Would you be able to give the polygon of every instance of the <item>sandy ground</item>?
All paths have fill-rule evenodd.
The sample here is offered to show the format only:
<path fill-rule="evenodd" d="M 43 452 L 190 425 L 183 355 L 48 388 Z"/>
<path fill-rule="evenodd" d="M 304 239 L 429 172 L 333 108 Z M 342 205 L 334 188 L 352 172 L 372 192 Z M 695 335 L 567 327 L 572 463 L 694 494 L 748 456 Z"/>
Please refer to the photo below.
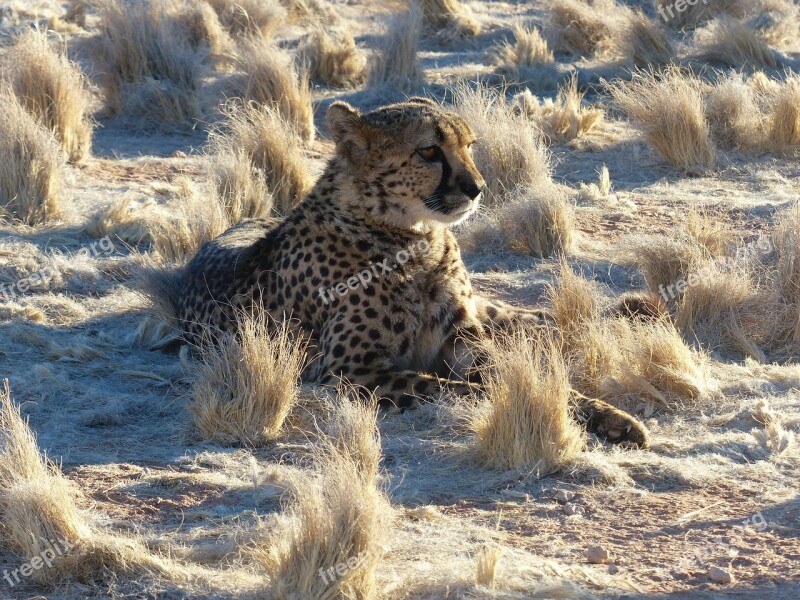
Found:
<path fill-rule="evenodd" d="M 788 431 L 800 432 L 800 366 L 731 361 L 710 352 L 705 360 L 718 392 L 703 404 L 667 411 L 639 410 L 653 434 L 652 449 L 626 452 L 592 441 L 581 466 L 551 475 L 489 471 L 464 460 L 468 440 L 457 407 L 431 404 L 413 413 L 381 419 L 384 453 L 382 481 L 397 512 L 395 528 L 378 568 L 379 587 L 391 598 L 528 598 L 541 587 L 542 597 L 707 598 L 793 599 L 800 597 L 800 478 L 797 446 L 778 453 L 763 443 L 755 406 L 762 399 L 783 415 Z M 190 426 L 187 370 L 179 354 L 144 348 L 136 331 L 151 313 L 136 288 L 137 252 L 115 239 L 113 252 L 80 254 L 98 240 L 85 229 L 91 217 L 122 198 L 164 203 L 177 176 L 202 179 L 204 128 L 175 132 L 135 132 L 127 124 L 98 116 L 92 156 L 82 168 L 69 167 L 63 198 L 65 221 L 37 228 L 0 225 L 0 283 L 10 283 L 50 265 L 57 274 L 46 289 L 0 302 L 0 377 L 6 377 L 42 448 L 85 493 L 83 504 L 112 528 L 142 538 L 149 546 L 205 564 L 221 581 L 258 570 L 237 558 L 236 544 L 281 511 L 282 486 L 309 442 L 294 439 L 266 449 L 230 449 L 198 440 Z M 576 216 L 581 240 L 569 263 L 616 294 L 642 286 L 643 279 L 629 257 L 641 235 L 673 233 L 691 205 L 707 207 L 746 241 L 772 228 L 776 213 L 799 200 L 800 161 L 750 153 L 727 153 L 714 173 L 687 177 L 664 163 L 625 122 L 611 117 L 579 144 L 551 146 L 555 180 L 572 188 L 597 180 L 596 170 L 607 164 L 616 196 L 614 205 L 578 204 Z M 435 96 L 444 77 L 492 73 L 486 51 L 506 34 L 515 15 L 543 20 L 547 2 L 475 2 L 470 3 L 487 31 L 474 40 L 449 46 L 426 40 L 421 55 Z M 557 262 L 507 254 L 467 254 L 476 286 L 521 303 L 535 303 L 553 275 Z M 102 588 L 71 582 L 52 589 L 28 582 L 9 589 L 0 579 L 0 598 L 184 597 L 167 583 L 110 578 Z M 309 160 L 320 162 L 331 149 L 321 122 L 325 106 L 336 96 L 368 108 L 401 95 L 390 91 L 343 92 L 320 89 L 317 115 L 320 137 Z M 335 5 L 358 29 L 358 44 L 370 47 L 390 10 L 355 0 Z M 485 545 L 501 549 L 496 590 L 473 587 L 476 554 Z M 589 545 L 602 545 L 610 553 L 610 564 L 589 564 L 584 553 Z M 715 584 L 707 576 L 711 565 L 723 566 L 735 576 L 732 584 Z M 18 568 L 21 558 L 0 550 L 0 570 Z M 222 585 L 203 595 L 230 598 L 239 592 Z M 57 3 L 40 2 L 42 13 L 62 10 Z"/>

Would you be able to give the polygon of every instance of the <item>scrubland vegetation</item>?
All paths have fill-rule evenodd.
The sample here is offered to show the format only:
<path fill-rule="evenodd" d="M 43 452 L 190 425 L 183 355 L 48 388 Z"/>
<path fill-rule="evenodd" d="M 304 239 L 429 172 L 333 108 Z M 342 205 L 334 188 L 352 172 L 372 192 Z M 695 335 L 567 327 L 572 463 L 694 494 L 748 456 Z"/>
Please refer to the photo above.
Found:
<path fill-rule="evenodd" d="M 800 359 L 800 8 L 789 0 L 673 2 L 669 1 L 559 0 L 511 4 L 472 0 L 237 0 L 45 0 L 11 3 L 1 21 L 0 53 L 0 366 L 0 595 L 12 597 L 255 597 L 297 599 L 688 597 L 700 594 L 787 599 L 796 598 L 797 514 Z M 280 220 L 310 192 L 334 148 L 323 114 L 337 97 L 365 111 L 413 95 L 432 98 L 467 120 L 477 138 L 471 154 L 486 183 L 480 211 L 455 229 L 476 293 L 551 310 L 551 325 L 495 334 L 481 346 L 483 393 L 461 398 L 450 391 L 412 411 L 376 411 L 373 390 L 316 388 L 302 379 L 319 350 L 297 332 L 292 316 L 240 311 L 238 335 L 207 331 L 208 345 L 193 347 L 180 338 L 172 304 L 184 292 L 179 270 L 205 243 L 246 218 Z M 633 413 L 651 432 L 649 450 L 606 445 L 577 422 L 576 402 L 583 395 Z"/>

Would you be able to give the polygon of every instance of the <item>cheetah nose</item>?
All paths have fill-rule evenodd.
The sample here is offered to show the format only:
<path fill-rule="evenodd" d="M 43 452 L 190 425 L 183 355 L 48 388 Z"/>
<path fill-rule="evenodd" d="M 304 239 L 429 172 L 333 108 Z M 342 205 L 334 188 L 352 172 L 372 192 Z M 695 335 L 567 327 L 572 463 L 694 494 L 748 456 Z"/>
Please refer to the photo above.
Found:
<path fill-rule="evenodd" d="M 483 186 L 479 186 L 475 183 L 471 183 L 471 184 L 461 187 L 462 192 L 467 195 L 470 199 L 474 200 L 481 194 L 483 190 Z"/>

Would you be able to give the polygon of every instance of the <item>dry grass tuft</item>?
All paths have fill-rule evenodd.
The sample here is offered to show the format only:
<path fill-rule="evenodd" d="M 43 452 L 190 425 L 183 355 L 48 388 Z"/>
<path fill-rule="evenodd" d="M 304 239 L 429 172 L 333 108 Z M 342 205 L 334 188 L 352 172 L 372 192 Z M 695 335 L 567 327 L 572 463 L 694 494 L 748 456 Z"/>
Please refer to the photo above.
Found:
<path fill-rule="evenodd" d="M 71 162 L 79 163 L 87 157 L 91 150 L 92 126 L 89 116 L 90 97 L 82 71 L 77 65 L 53 50 L 44 32 L 31 31 L 21 35 L 7 55 L 11 84 L 22 105 L 55 135 Z"/>
<path fill-rule="evenodd" d="M 313 141 L 315 136 L 313 103 L 309 83 L 309 74 L 304 70 L 300 73 L 295 67 L 291 57 L 272 43 L 260 37 L 253 37 L 244 42 L 237 59 L 237 63 L 243 74 L 234 84 L 235 90 L 234 95 L 240 97 L 247 103 L 254 103 L 275 109 L 294 130 L 304 143 L 309 144 Z"/>
<path fill-rule="evenodd" d="M 659 27 L 657 23 L 649 18 L 642 12 L 638 10 L 632 12 L 622 21 L 621 30 L 617 38 L 618 50 L 625 58 L 630 66 L 637 68 L 659 67 L 670 63 L 675 55 L 675 50 L 666 33 Z"/>
<path fill-rule="evenodd" d="M 758 34 L 736 19 L 728 17 L 719 17 L 702 29 L 697 31 L 694 38 L 695 44 L 696 58 L 703 62 L 721 64 L 730 67 L 737 68 L 748 67 L 756 69 L 763 68 L 777 68 L 777 60 L 769 47 Z"/>
<path fill-rule="evenodd" d="M 496 61 L 502 73 L 516 74 L 522 69 L 527 69 L 554 63 L 554 57 L 552 52 L 549 48 L 547 42 L 542 36 L 538 28 L 517 23 L 513 26 L 514 41 L 505 40 L 496 47 Z"/>
<path fill-rule="evenodd" d="M 304 63 L 308 66 L 309 72 L 312 79 L 329 85 L 341 87 L 354 87 L 362 84 L 366 78 L 366 58 L 357 47 L 352 34 L 344 29 L 326 29 L 317 26 L 309 35 L 300 52 Z"/>
<path fill-rule="evenodd" d="M 224 110 L 226 118 L 210 136 L 209 150 L 218 157 L 212 160 L 212 180 L 216 183 L 221 202 L 229 209 L 231 216 L 259 216 L 266 211 L 268 199 L 265 195 L 264 181 L 274 202 L 274 210 L 283 215 L 302 200 L 311 189 L 314 182 L 308 170 L 302 148 L 302 142 L 285 119 L 274 110 L 252 104 L 243 106 L 238 103 L 230 103 Z M 239 205 L 242 210 L 234 210 Z"/>
<path fill-rule="evenodd" d="M 706 97 L 706 112 L 714 139 L 721 145 L 725 147 L 747 148 L 759 143 L 759 139 L 763 138 L 762 113 L 752 86 L 747 83 L 740 73 L 733 73 L 725 77 L 721 77 L 710 89 Z"/>
<path fill-rule="evenodd" d="M 620 8 L 614 0 L 555 0 L 552 4 L 550 10 L 550 23 L 557 35 L 557 48 L 561 50 L 584 56 L 591 56 L 597 52 L 602 53 L 608 50 L 619 24 Z"/>
<path fill-rule="evenodd" d="M 287 10 L 275 0 L 203 0 L 215 10 L 222 25 L 234 36 L 242 36 L 258 34 L 266 38 L 272 38 L 277 32 L 287 16 Z"/>
<path fill-rule="evenodd" d="M 4 87 L 0 92 L 0 111 L 4 115 L 0 124 L 0 154 L 3 158 L 0 167 L 0 217 L 14 219 L 32 226 L 59 217 L 59 189 L 63 173 L 63 155 L 54 137 L 26 111 L 10 89 Z"/>
<path fill-rule="evenodd" d="M 470 7 L 464 4 L 459 0 L 416 0 L 422 11 L 425 23 L 440 35 L 448 39 L 456 37 L 473 36 L 478 35 L 481 31 L 480 25 L 474 16 Z"/>
<path fill-rule="evenodd" d="M 660 18 L 671 27 L 678 29 L 694 28 L 700 23 L 709 19 L 714 15 L 719 13 L 719 5 L 725 1 L 713 0 L 706 0 L 694 2 L 693 4 L 685 3 L 683 10 L 679 11 L 675 10 L 675 0 L 654 0 L 654 5 Z"/>
<path fill-rule="evenodd" d="M 390 22 L 376 55 L 372 59 L 367 81 L 369 86 L 383 86 L 395 88 L 409 92 L 419 88 L 424 82 L 424 74 L 417 59 L 418 47 L 423 25 L 423 12 L 417 4 L 413 3 L 409 11 L 395 16 Z"/>
<path fill-rule="evenodd" d="M 496 340 L 496 346 L 489 356 L 490 364 L 485 375 L 487 399 L 476 411 L 471 420 L 471 427 L 475 435 L 474 451 L 476 460 L 495 469 L 522 469 L 544 475 L 573 463 L 583 450 L 585 439 L 580 426 L 573 418 L 569 404 L 571 391 L 566 364 L 554 340 L 526 332 L 517 332 L 508 337 Z"/>
<path fill-rule="evenodd" d="M 374 573 L 382 552 L 381 544 L 391 517 L 391 510 L 383 493 L 376 486 L 377 468 L 381 455 L 381 444 L 375 421 L 374 409 L 346 401 L 338 406 L 332 431 L 320 440 L 320 447 L 316 454 L 318 475 L 315 480 L 305 477 L 295 485 L 296 494 L 288 513 L 288 519 L 270 547 L 255 549 L 255 557 L 270 573 L 274 597 L 280 599 L 321 598 L 371 598 L 374 592 Z M 337 565 L 344 568 L 344 575 L 337 574 Z"/>
<path fill-rule="evenodd" d="M 576 230 L 574 209 L 562 191 L 551 185 L 543 189 L 529 190 L 520 189 L 515 196 L 499 207 L 493 215 L 493 219 L 507 249 L 518 253 L 540 257 L 549 257 L 555 255 L 566 255 L 572 252 L 575 244 Z"/>
<path fill-rule="evenodd" d="M 661 236 L 648 239 L 635 249 L 638 263 L 648 286 L 651 290 L 660 293 L 669 301 L 672 295 L 667 290 L 676 283 L 686 279 L 690 271 L 705 258 L 705 254 L 700 247 L 683 239 L 675 239 Z"/>
<path fill-rule="evenodd" d="M 537 186 L 549 183 L 551 170 L 550 158 L 539 131 L 525 116 L 517 112 L 500 91 L 480 85 L 474 88 L 465 83 L 460 83 L 451 88 L 455 109 L 469 124 L 475 132 L 479 141 L 474 148 L 475 163 L 486 181 L 485 203 L 490 206 L 500 204 L 506 195 L 514 193 L 518 188 Z"/>
<path fill-rule="evenodd" d="M 630 82 L 606 83 L 616 102 L 642 132 L 649 143 L 669 162 L 687 171 L 712 168 L 716 163 L 716 149 L 711 139 L 704 107 L 703 87 L 700 81 L 676 68 L 669 68 L 658 76 L 652 73 L 636 73 Z"/>
<path fill-rule="evenodd" d="M 769 134 L 768 147 L 774 151 L 782 153 L 792 153 L 800 149 L 800 75 L 792 74 L 782 83 L 774 98 L 770 101 L 768 120 Z"/>
<path fill-rule="evenodd" d="M 306 345 L 294 339 L 290 325 L 286 322 L 276 327 L 269 323 L 267 315 L 239 313 L 237 317 L 237 332 L 220 334 L 209 332 L 208 338 L 199 350 L 199 362 L 193 367 L 194 379 L 191 391 L 193 402 L 190 408 L 195 426 L 203 438 L 226 444 L 258 446 L 272 442 L 280 435 L 285 422 L 298 398 L 300 374 L 304 366 L 306 355 Z"/>
<path fill-rule="evenodd" d="M 175 18 L 175 10 L 188 5 L 181 1 L 177 7 L 165 0 L 142 0 L 134 3 L 121 0 L 102 0 L 97 3 L 100 16 L 98 39 L 95 46 L 98 69 L 105 77 L 106 100 L 110 114 L 127 114 L 142 117 L 155 124 L 177 124 L 189 121 L 198 115 L 198 103 L 199 69 L 202 56 L 191 44 L 191 32 L 185 21 Z"/>
<path fill-rule="evenodd" d="M 604 114 L 602 109 L 591 107 L 585 107 L 581 104 L 585 94 L 577 90 L 577 79 L 573 77 L 570 82 L 560 88 L 555 101 L 547 99 L 542 103 L 527 89 L 515 96 L 512 101 L 515 111 L 535 121 L 539 126 L 550 138 L 564 142 L 573 140 L 583 136 L 602 121 Z"/>
<path fill-rule="evenodd" d="M 76 503 L 79 493 L 74 486 L 53 463 L 40 453 L 34 435 L 11 400 L 7 380 L 4 380 L 0 395 L 0 516 L 2 520 L 0 539 L 27 561 L 38 558 L 43 561 L 42 568 L 32 570 L 34 580 L 43 585 L 52 585 L 66 578 L 74 578 L 86 584 L 101 580 L 109 570 L 118 573 L 144 572 L 172 573 L 177 579 L 180 570 L 167 568 L 165 562 L 154 556 L 139 542 L 111 535 L 95 528 L 85 513 L 78 510 Z"/>
<path fill-rule="evenodd" d="M 590 281 L 574 273 L 564 260 L 560 265 L 557 282 L 554 286 L 550 286 L 547 294 L 564 348 L 571 349 L 575 339 L 586 325 L 597 320 L 600 316 L 600 311 L 598 303 L 598 292 L 595 285 Z"/>
<path fill-rule="evenodd" d="M 476 559 L 476 585 L 483 586 L 491 589 L 495 588 L 497 576 L 497 566 L 500 556 L 500 552 L 497 548 L 485 547 L 481 549 Z"/>

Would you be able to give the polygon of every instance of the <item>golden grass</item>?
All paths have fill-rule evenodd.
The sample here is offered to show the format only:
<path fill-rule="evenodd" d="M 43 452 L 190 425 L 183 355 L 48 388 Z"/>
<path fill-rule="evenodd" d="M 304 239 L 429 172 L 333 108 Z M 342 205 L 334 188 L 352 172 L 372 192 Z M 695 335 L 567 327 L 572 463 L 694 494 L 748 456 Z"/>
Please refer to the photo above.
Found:
<path fill-rule="evenodd" d="M 487 183 L 484 203 L 490 206 L 502 203 L 504 198 L 521 187 L 538 186 L 549 182 L 551 173 L 550 158 L 539 131 L 525 116 L 516 112 L 511 104 L 499 90 L 488 88 L 482 85 L 473 88 L 468 83 L 457 83 L 451 90 L 455 110 L 474 130 L 479 141 L 473 149 L 475 163 Z"/>
<path fill-rule="evenodd" d="M 94 46 L 97 68 L 104 76 L 107 107 L 111 114 L 125 114 L 142 117 L 154 124 L 176 124 L 188 122 L 199 114 L 197 93 L 200 57 L 190 42 L 190 32 L 185 23 L 174 16 L 175 6 L 166 0 L 142 0 L 138 2 L 126 2 L 122 0 L 101 0 L 97 3 L 100 16 L 98 37 Z"/>
<path fill-rule="evenodd" d="M 218 200 L 223 206 L 232 225 L 244 219 L 270 217 L 275 202 L 267 184 L 267 178 L 262 170 L 252 164 L 250 156 L 244 151 L 231 148 L 224 148 L 209 157 L 208 167 L 209 171 L 209 184 L 216 193 Z"/>
<path fill-rule="evenodd" d="M 14 90 L 23 106 L 37 119 L 55 135 L 71 162 L 81 163 L 91 152 L 92 124 L 89 116 L 91 100 L 82 71 L 76 64 L 54 51 L 45 33 L 32 30 L 21 35 L 8 53 L 8 61 L 11 71 L 9 75 Z"/>
<path fill-rule="evenodd" d="M 638 68 L 659 67 L 670 63 L 675 55 L 675 51 L 669 38 L 656 21 L 649 18 L 641 10 L 632 11 L 622 20 L 621 27 L 616 38 L 619 53 L 624 56 L 629 65 Z"/>
<path fill-rule="evenodd" d="M 707 210 L 693 205 L 687 212 L 684 224 L 684 229 L 691 240 L 703 248 L 712 258 L 722 258 L 729 254 L 734 242 L 731 232 L 722 217 L 710 214 Z"/>
<path fill-rule="evenodd" d="M 242 44 L 236 63 L 244 74 L 234 83 L 235 95 L 243 99 L 245 103 L 255 103 L 276 110 L 293 129 L 299 138 L 306 144 L 310 144 L 315 138 L 314 112 L 308 72 L 304 70 L 298 72 L 290 56 L 272 43 L 260 37 L 252 37 Z"/>
<path fill-rule="evenodd" d="M 474 16 L 470 7 L 464 4 L 459 0 L 415 0 L 422 12 L 426 24 L 446 39 L 455 37 L 479 35 L 481 29 L 480 25 Z"/>
<path fill-rule="evenodd" d="M 557 283 L 549 287 L 547 295 L 558 330 L 565 348 L 570 349 L 576 338 L 586 325 L 597 320 L 600 316 L 600 311 L 598 303 L 598 293 L 594 284 L 590 281 L 574 273 L 564 260 L 559 267 Z"/>
<path fill-rule="evenodd" d="M 382 542 L 392 515 L 386 496 L 376 486 L 377 467 L 381 457 L 381 444 L 375 421 L 374 409 L 344 400 L 338 407 L 332 430 L 322 437 L 316 454 L 317 478 L 304 477 L 295 484 L 295 496 L 288 510 L 288 517 L 270 545 L 256 546 L 255 559 L 269 572 L 274 596 L 277 600 L 372 598 L 375 592 L 375 571 L 382 554 Z"/>
<path fill-rule="evenodd" d="M 258 34 L 266 38 L 272 38 L 277 33 L 287 16 L 287 10 L 276 0 L 202 0 L 211 6 L 217 14 L 222 25 L 234 36 L 241 36 Z"/>
<path fill-rule="evenodd" d="M 697 32 L 694 37 L 696 58 L 704 62 L 722 64 L 729 67 L 738 68 L 748 67 L 756 69 L 763 68 L 777 68 L 776 58 L 770 48 L 758 34 L 736 19 L 728 17 L 719 17 Z"/>
<path fill-rule="evenodd" d="M 620 17 L 620 7 L 612 0 L 555 0 L 551 3 L 550 12 L 550 23 L 557 36 L 557 48 L 572 53 L 585 56 L 591 56 L 597 52 L 602 53 L 608 50 L 618 26 L 618 21 Z"/>
<path fill-rule="evenodd" d="M 684 239 L 675 239 L 662 236 L 650 238 L 635 249 L 638 264 L 650 289 L 661 294 L 668 303 L 681 294 L 679 292 L 671 293 L 669 288 L 678 282 L 686 279 L 690 271 L 706 257 L 699 245 L 689 243 Z"/>
<path fill-rule="evenodd" d="M 20 221 L 30 226 L 58 218 L 60 210 L 59 203 L 60 188 L 63 175 L 64 157 L 54 137 L 26 111 L 10 89 L 3 87 L 0 91 L 0 111 L 4 115 L 0 124 L 0 154 L 3 158 L 0 167 L 0 217 Z"/>
<path fill-rule="evenodd" d="M 515 197 L 506 200 L 496 211 L 493 216 L 506 247 L 513 252 L 540 257 L 549 257 L 555 255 L 566 255 L 573 251 L 576 237 L 575 211 L 563 192 L 551 185 L 534 189 L 519 189 Z"/>
<path fill-rule="evenodd" d="M 423 25 L 423 14 L 421 8 L 413 2 L 408 11 L 395 16 L 390 22 L 375 55 L 371 60 L 371 64 L 367 79 L 369 86 L 383 86 L 395 88 L 409 92 L 418 88 L 424 83 L 424 74 L 417 60 L 418 47 Z"/>
<path fill-rule="evenodd" d="M 718 79 L 708 92 L 706 98 L 706 112 L 714 139 L 723 147 L 748 148 L 761 144 L 764 136 L 763 127 L 763 114 L 752 86 L 747 83 L 740 73 L 733 73 Z"/>
<path fill-rule="evenodd" d="M 652 73 L 635 73 L 631 81 L 606 84 L 616 102 L 643 134 L 646 140 L 670 163 L 687 171 L 703 170 L 716 166 L 716 148 L 710 136 L 710 128 L 705 114 L 703 88 L 700 81 L 676 68 L 669 68 L 657 76 Z"/>
<path fill-rule="evenodd" d="M 497 340 L 489 358 L 489 365 L 484 377 L 487 399 L 475 412 L 471 419 L 470 427 L 475 436 L 474 459 L 495 469 L 522 469 L 535 472 L 541 476 L 574 463 L 584 448 L 585 440 L 581 427 L 572 416 L 570 406 L 570 386 L 567 366 L 558 348 L 552 339 L 522 331 Z"/>
<path fill-rule="evenodd" d="M 800 75 L 792 74 L 783 81 L 775 96 L 769 101 L 768 122 L 769 138 L 766 145 L 774 151 L 781 153 L 788 153 L 797 152 L 800 147 Z"/>
<path fill-rule="evenodd" d="M 193 368 L 193 381 L 190 394 L 193 400 L 190 409 L 196 429 L 203 438 L 226 444 L 258 446 L 272 442 L 280 436 L 285 422 L 298 398 L 300 375 L 306 359 L 306 344 L 295 340 L 288 322 L 275 327 L 270 323 L 268 315 L 261 313 L 247 314 L 237 314 L 237 332 L 221 334 L 209 332 L 208 338 L 199 350 L 199 361 Z"/>
<path fill-rule="evenodd" d="M 40 453 L 34 435 L 11 400 L 7 379 L 0 391 L 0 516 L 2 520 L 0 541 L 29 562 L 39 559 L 40 568 L 32 570 L 32 577 L 38 584 L 49 585 L 72 578 L 84 583 L 98 582 L 110 571 L 117 573 L 171 573 L 177 579 L 181 577 L 180 569 L 168 568 L 163 560 L 153 555 L 136 539 L 126 539 L 97 529 L 86 514 L 77 508 L 78 491 L 53 463 Z"/>
<path fill-rule="evenodd" d="M 555 102 L 545 102 L 542 106 L 540 112 L 540 121 L 543 125 L 545 131 L 550 137 L 560 141 L 569 141 L 582 137 L 602 121 L 604 114 L 603 109 L 583 106 L 582 102 L 585 94 L 577 89 L 577 78 L 573 76 L 568 83 L 559 89 Z"/>
<path fill-rule="evenodd" d="M 675 10 L 675 0 L 654 0 L 653 4 L 656 8 L 659 20 L 676 29 L 693 28 L 704 21 L 719 13 L 726 0 L 699 0 L 693 4 L 686 3 L 681 11 Z"/>
<path fill-rule="evenodd" d="M 497 548 L 485 547 L 481 549 L 476 559 L 476 575 L 475 579 L 477 585 L 486 587 L 492 589 L 496 587 L 497 571 L 497 567 L 500 556 L 500 552 Z"/>
<path fill-rule="evenodd" d="M 300 52 L 304 63 L 308 67 L 311 79 L 333 86 L 342 87 L 354 87 L 362 84 L 366 78 L 366 59 L 362 52 L 358 49 L 352 34 L 345 29 L 334 29 L 317 27 L 309 35 Z"/>
<path fill-rule="evenodd" d="M 226 118 L 210 135 L 209 151 L 221 157 L 216 163 L 216 171 L 212 173 L 222 202 L 227 207 L 240 205 L 252 207 L 253 213 L 241 212 L 244 216 L 256 216 L 265 210 L 267 199 L 262 196 L 264 189 L 259 179 L 263 178 L 274 202 L 274 210 L 283 215 L 304 198 L 315 183 L 308 170 L 302 148 L 302 141 L 287 121 L 274 110 L 253 104 L 243 106 L 238 103 L 229 103 L 224 110 Z M 225 169 L 225 163 L 232 155 L 237 161 L 246 158 L 247 162 L 240 164 L 235 172 Z M 255 182 L 246 182 L 249 177 L 257 177 Z M 243 195 L 241 200 L 237 200 L 237 195 Z"/>
<path fill-rule="evenodd" d="M 514 37 L 514 41 L 504 40 L 496 48 L 496 61 L 502 72 L 511 74 L 518 73 L 520 69 L 535 67 L 553 63 L 555 58 L 546 41 L 542 36 L 539 29 L 533 26 L 526 26 L 520 22 L 513 26 L 512 30 Z"/>
<path fill-rule="evenodd" d="M 771 343 L 774 356 L 781 359 L 797 359 L 800 355 L 800 204 L 796 204 L 780 216 L 777 225 L 771 237 L 771 243 L 777 255 L 774 265 L 771 265 L 769 283 L 772 294 L 770 305 L 766 309 L 771 327 Z"/>

